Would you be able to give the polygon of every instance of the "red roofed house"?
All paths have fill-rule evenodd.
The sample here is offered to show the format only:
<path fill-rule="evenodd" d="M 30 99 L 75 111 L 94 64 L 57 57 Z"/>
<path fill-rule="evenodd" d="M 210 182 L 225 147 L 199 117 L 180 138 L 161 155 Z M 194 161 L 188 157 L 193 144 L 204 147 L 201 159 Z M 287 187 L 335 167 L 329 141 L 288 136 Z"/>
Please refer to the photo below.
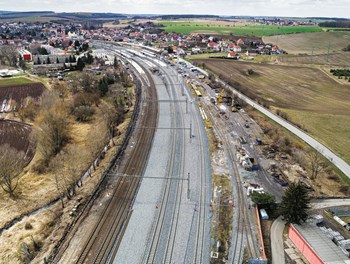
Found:
<path fill-rule="evenodd" d="M 244 45 L 245 44 L 243 40 L 241 38 L 237 40 L 237 45 Z"/>
<path fill-rule="evenodd" d="M 228 58 L 232 58 L 236 56 L 236 53 L 234 52 L 229 52 L 227 56 Z"/>
<path fill-rule="evenodd" d="M 240 46 L 236 45 L 233 47 L 233 51 L 236 52 L 241 52 L 242 51 Z"/>
<path fill-rule="evenodd" d="M 214 50 L 219 50 L 219 44 L 215 42 L 208 42 L 207 46 L 208 48 L 212 48 Z"/>

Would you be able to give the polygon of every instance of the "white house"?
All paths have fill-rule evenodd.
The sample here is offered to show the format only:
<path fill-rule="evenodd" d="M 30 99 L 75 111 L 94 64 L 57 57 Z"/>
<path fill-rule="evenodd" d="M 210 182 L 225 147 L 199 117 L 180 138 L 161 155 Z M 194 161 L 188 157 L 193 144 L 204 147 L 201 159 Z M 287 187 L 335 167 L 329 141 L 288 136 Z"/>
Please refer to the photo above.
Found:
<path fill-rule="evenodd" d="M 233 47 L 233 51 L 236 52 L 241 52 L 242 50 L 240 46 L 236 45 L 234 46 Z"/>

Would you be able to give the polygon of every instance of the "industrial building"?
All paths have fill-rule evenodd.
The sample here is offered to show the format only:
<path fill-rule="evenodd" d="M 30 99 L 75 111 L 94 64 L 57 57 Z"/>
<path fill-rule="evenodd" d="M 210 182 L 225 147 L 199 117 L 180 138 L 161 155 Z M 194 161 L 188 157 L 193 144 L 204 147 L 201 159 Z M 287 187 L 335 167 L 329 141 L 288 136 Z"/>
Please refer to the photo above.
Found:
<path fill-rule="evenodd" d="M 314 223 L 306 223 L 302 225 L 297 225 L 291 224 L 289 230 L 289 237 L 298 249 L 309 262 L 313 264 L 350 264 L 350 258 L 345 254 L 350 254 L 345 250 L 338 246 L 332 241 L 332 237 L 328 236 L 326 232 L 324 231 Z"/>
<path fill-rule="evenodd" d="M 18 52 L 21 56 L 23 60 L 28 61 L 32 61 L 32 55 L 28 50 L 24 49 L 18 49 Z"/>

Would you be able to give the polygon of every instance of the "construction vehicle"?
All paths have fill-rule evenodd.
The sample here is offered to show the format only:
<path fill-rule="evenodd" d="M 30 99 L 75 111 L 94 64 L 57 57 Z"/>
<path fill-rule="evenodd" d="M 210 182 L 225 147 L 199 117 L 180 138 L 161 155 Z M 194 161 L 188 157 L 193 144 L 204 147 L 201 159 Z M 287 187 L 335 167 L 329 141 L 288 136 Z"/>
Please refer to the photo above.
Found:
<path fill-rule="evenodd" d="M 213 128 L 212 127 L 212 125 L 209 119 L 206 119 L 205 122 L 206 127 L 209 129 Z"/>
<path fill-rule="evenodd" d="M 153 67 L 150 68 L 150 71 L 153 73 L 155 73 L 159 71 L 158 67 L 153 66 Z"/>
<path fill-rule="evenodd" d="M 223 88 L 217 97 L 217 103 L 219 104 L 223 102 L 223 97 L 222 96 L 225 90 Z"/>
<path fill-rule="evenodd" d="M 228 106 L 231 106 L 232 102 L 232 97 L 228 96 L 222 96 L 222 103 L 224 103 Z"/>

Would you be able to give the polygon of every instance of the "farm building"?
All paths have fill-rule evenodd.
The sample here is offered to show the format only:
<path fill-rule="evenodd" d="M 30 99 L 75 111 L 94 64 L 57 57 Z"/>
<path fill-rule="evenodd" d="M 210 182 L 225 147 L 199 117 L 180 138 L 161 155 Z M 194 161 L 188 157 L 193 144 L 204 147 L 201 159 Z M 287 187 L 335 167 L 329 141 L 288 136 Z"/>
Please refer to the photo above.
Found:
<path fill-rule="evenodd" d="M 350 260 L 345 254 L 340 247 L 337 246 L 319 227 L 314 224 L 309 223 L 305 223 L 303 226 L 291 224 L 289 230 L 289 237 L 298 249 L 309 262 L 313 264 L 322 264 L 326 263 L 339 264 L 350 264 Z"/>
<path fill-rule="evenodd" d="M 20 54 L 23 59 L 23 60 L 28 61 L 32 61 L 32 55 L 28 50 L 22 49 L 18 49 L 18 53 Z"/>

